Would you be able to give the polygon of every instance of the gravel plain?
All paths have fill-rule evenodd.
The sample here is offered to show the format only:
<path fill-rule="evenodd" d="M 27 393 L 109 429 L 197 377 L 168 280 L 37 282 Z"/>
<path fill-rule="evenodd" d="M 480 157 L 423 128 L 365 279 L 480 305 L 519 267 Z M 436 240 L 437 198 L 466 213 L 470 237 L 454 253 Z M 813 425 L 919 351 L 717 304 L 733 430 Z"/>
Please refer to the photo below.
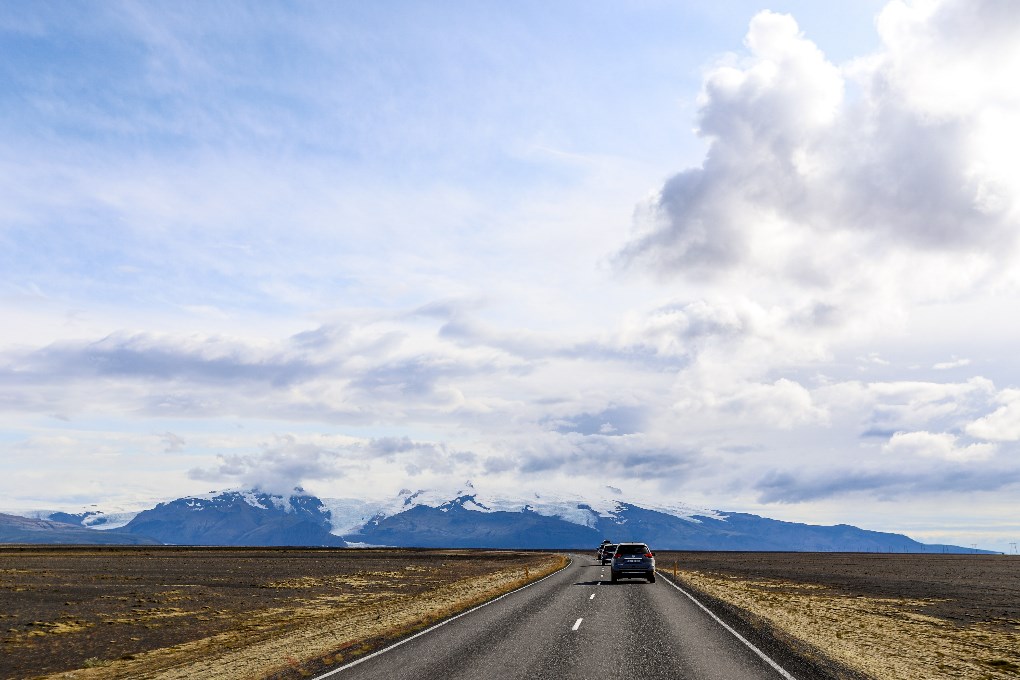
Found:
<path fill-rule="evenodd" d="M 6 546 L 0 550 L 0 678 L 180 678 L 301 677 L 307 670 L 357 655 L 522 584 L 562 565 L 562 559 L 548 554 L 494 551 L 347 549 L 265 549 Z"/>
<path fill-rule="evenodd" d="M 846 669 L 846 677 L 908 680 L 942 678 L 1020 678 L 1020 560 L 1017 556 L 929 554 L 660 552 L 656 555 L 659 568 L 671 574 L 675 567 L 680 582 L 705 596 L 749 629 L 764 631 L 807 656 L 816 655 L 835 661 Z"/>

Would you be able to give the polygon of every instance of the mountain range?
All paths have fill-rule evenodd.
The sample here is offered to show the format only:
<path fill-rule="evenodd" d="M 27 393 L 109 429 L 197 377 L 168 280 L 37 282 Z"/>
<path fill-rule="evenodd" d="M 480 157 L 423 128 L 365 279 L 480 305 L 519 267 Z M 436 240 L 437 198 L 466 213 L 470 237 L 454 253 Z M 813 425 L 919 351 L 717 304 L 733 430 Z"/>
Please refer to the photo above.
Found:
<path fill-rule="evenodd" d="M 895 552 L 976 552 L 959 546 L 923 544 L 900 534 L 866 530 L 848 525 L 823 526 L 780 521 L 754 515 L 624 500 L 604 495 L 587 498 L 545 497 L 533 494 L 523 499 L 481 494 L 470 485 L 454 493 L 403 490 L 397 497 L 380 501 L 349 499 L 319 499 L 298 489 L 287 496 L 252 490 L 234 490 L 176 499 L 139 512 L 108 513 L 94 508 L 79 513 L 36 511 L 27 517 L 0 514 L 0 542 L 47 543 L 100 543 L 250 546 L 366 546 L 478 548 L 591 548 L 604 540 L 646 542 L 655 549 L 706 550 Z"/>
<path fill-rule="evenodd" d="M 40 518 L 32 518 L 0 513 L 0 544 L 96 544 L 119 545 L 158 544 L 157 540 L 115 530 L 102 532 L 89 529 L 79 524 Z"/>

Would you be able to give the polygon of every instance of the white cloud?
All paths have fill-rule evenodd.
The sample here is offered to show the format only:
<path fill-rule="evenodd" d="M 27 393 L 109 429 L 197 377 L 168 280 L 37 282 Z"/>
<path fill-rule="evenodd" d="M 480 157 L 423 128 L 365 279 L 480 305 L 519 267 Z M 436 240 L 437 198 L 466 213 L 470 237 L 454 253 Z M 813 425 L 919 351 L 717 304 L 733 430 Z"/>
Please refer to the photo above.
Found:
<path fill-rule="evenodd" d="M 962 446 L 958 444 L 958 437 L 949 433 L 935 433 L 920 431 L 918 432 L 903 432 L 894 434 L 888 443 L 884 445 L 883 450 L 886 454 L 896 457 L 913 457 L 934 458 L 949 461 L 965 462 L 986 460 L 993 456 L 996 451 L 996 445 L 984 443 L 974 443 Z"/>
<path fill-rule="evenodd" d="M 977 438 L 995 441 L 1020 441 L 1020 389 L 1005 389 L 998 394 L 996 400 L 1001 406 L 991 413 L 976 420 L 966 426 L 966 433 Z"/>
<path fill-rule="evenodd" d="M 950 361 L 940 362 L 936 363 L 931 367 L 935 370 L 948 370 L 967 366 L 971 364 L 971 360 L 966 358 L 961 359 L 954 359 Z"/>
<path fill-rule="evenodd" d="M 828 418 L 828 412 L 816 404 L 809 390 L 797 382 L 782 378 L 772 383 L 738 382 L 717 386 L 714 390 L 705 385 L 698 385 L 696 389 L 685 389 L 682 398 L 673 405 L 674 412 L 688 418 L 704 419 L 702 425 L 713 423 L 725 428 L 725 423 L 735 421 L 742 428 L 748 427 L 790 429 L 799 425 L 824 424 Z"/>
<path fill-rule="evenodd" d="M 892 0 L 879 15 L 876 24 L 884 43 L 882 74 L 896 92 L 902 95 L 911 109 L 936 118 L 950 118 L 986 112 L 997 104 L 1011 107 L 1020 105 L 1020 100 L 1014 82 L 1020 63 L 1020 46 L 1016 42 L 1017 22 L 1020 12 L 1014 3 L 1000 0 L 913 1 Z"/>
<path fill-rule="evenodd" d="M 974 143 L 988 133 L 988 101 L 1015 117 L 1020 111 L 1020 99 L 996 93 L 1003 86 L 1011 93 L 1001 61 L 989 70 L 972 63 L 961 72 L 971 81 L 959 108 L 937 107 L 929 102 L 926 83 L 942 83 L 942 73 L 927 60 L 937 46 L 942 64 L 964 59 L 983 39 L 977 30 L 960 39 L 952 22 L 926 24 L 927 40 L 900 39 L 905 29 L 889 30 L 883 52 L 842 69 L 829 62 L 818 48 L 800 33 L 792 17 L 763 12 L 753 19 L 746 42 L 751 53 L 748 61 L 720 66 L 708 73 L 701 101 L 699 130 L 712 141 L 704 164 L 671 178 L 657 197 L 652 224 L 620 254 L 625 264 L 650 268 L 663 276 L 718 277 L 730 273 L 817 288 L 830 294 L 888 295 L 894 290 L 921 296 L 956 294 L 989 272 L 994 262 L 1014 254 L 1016 242 L 1017 193 L 1015 166 L 1001 167 L 999 146 Z M 1000 49 L 1009 64 L 1018 50 L 1017 32 L 1000 26 L 979 49 L 988 56 Z M 1002 21 L 1002 14 L 1017 14 L 997 3 L 956 3 L 943 3 L 982 22 Z M 929 75 L 923 81 L 902 73 L 906 67 Z M 1012 133 L 996 140 L 1010 147 L 1019 139 Z M 850 82 L 862 91 L 858 96 L 843 95 Z"/>

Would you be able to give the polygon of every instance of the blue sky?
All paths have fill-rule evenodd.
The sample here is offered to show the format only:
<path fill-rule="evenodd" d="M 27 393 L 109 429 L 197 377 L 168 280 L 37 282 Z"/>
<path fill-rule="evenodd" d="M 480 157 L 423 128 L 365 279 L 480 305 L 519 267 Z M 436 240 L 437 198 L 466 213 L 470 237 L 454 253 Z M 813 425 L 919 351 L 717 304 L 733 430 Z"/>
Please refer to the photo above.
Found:
<path fill-rule="evenodd" d="M 376 496 L 472 481 L 496 489 L 586 489 L 614 485 L 624 492 L 808 522 L 848 522 L 928 539 L 1003 548 L 1016 539 L 1020 461 L 1020 372 L 1017 361 L 1018 233 L 1020 10 L 1011 2 L 734 2 L 382 4 L 8 3 L 0 11 L 0 313 L 0 507 L 71 507 L 88 502 L 135 503 L 245 484 L 280 490 L 299 484 L 322 496 Z"/>

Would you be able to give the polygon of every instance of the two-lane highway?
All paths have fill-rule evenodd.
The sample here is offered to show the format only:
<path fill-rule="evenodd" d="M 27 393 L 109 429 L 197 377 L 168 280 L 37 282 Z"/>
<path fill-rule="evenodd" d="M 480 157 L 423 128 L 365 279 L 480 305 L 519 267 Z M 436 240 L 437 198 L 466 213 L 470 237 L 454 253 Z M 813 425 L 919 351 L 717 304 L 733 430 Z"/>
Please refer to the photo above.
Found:
<path fill-rule="evenodd" d="M 318 677 L 344 680 L 440 678 L 444 680 L 518 678 L 561 680 L 569 678 L 626 678 L 634 680 L 678 679 L 711 680 L 790 679 L 788 673 L 770 663 L 682 592 L 660 577 L 654 585 L 638 579 L 610 583 L 608 566 L 600 566 L 589 556 L 573 555 L 571 565 L 550 577 L 376 655 Z"/>

